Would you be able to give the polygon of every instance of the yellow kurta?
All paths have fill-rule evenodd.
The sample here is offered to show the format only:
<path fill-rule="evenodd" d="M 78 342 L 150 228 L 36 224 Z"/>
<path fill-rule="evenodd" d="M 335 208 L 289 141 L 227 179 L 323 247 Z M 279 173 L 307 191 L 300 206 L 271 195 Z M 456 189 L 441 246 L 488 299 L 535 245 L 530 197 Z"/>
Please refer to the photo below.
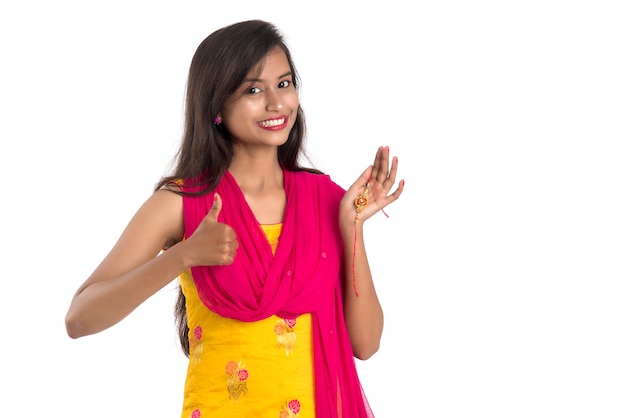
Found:
<path fill-rule="evenodd" d="M 311 335 L 311 314 L 302 315 L 294 319 L 285 319 L 274 316 L 255 322 L 245 322 L 223 317 L 209 310 L 199 299 L 191 274 L 189 270 L 180 276 L 180 285 L 186 298 L 190 348 L 190 356 L 186 380 L 182 418 L 234 418 L 284 418 L 291 417 L 306 418 L 315 417 L 313 374 L 313 353 Z M 274 251 L 278 243 L 282 224 L 262 226 Z"/>

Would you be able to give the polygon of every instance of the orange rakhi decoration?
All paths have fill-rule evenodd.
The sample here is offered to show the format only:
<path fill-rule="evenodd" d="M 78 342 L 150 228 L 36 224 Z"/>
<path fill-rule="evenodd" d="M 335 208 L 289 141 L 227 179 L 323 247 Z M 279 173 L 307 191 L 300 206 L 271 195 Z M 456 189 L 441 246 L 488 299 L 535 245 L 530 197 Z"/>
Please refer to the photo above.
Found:
<path fill-rule="evenodd" d="M 355 199 L 354 204 L 356 208 L 355 223 L 356 225 L 359 221 L 360 215 L 362 211 L 366 208 L 369 202 L 369 191 L 370 187 L 369 182 L 365 184 L 365 188 L 361 194 Z M 353 246 L 352 274 L 353 288 L 356 296 L 358 297 L 358 293 L 356 285 L 355 265 L 356 249 L 356 226 L 355 231 Z"/>
<path fill-rule="evenodd" d="M 359 222 L 360 213 L 366 208 L 369 202 L 369 187 L 370 189 L 369 183 L 366 183 L 364 191 L 356 198 L 354 202 L 356 209 L 355 223 Z"/>

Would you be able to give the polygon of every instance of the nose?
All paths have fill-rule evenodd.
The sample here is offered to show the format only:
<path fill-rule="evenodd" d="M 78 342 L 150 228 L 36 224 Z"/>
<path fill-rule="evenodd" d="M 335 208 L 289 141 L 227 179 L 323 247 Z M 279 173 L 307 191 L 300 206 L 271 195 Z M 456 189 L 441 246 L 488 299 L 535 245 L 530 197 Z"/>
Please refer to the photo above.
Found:
<path fill-rule="evenodd" d="M 266 110 L 271 111 L 277 111 L 283 109 L 283 103 L 282 98 L 280 92 L 276 89 L 267 89 L 266 92 Z"/>

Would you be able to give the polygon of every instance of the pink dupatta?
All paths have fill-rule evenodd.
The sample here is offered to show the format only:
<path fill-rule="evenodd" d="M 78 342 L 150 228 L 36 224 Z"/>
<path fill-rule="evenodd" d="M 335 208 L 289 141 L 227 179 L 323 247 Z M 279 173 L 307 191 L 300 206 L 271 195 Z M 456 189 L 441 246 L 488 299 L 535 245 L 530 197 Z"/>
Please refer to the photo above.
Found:
<path fill-rule="evenodd" d="M 316 412 L 317 417 L 338 418 L 338 391 L 341 395 L 342 418 L 374 417 L 362 390 L 344 320 L 342 302 L 342 280 L 344 274 L 343 245 L 338 226 L 339 203 L 345 191 L 331 180 L 329 176 L 283 170 L 286 196 L 286 207 L 279 244 L 274 255 L 262 230 L 232 175 L 227 171 L 213 192 L 220 194 L 223 204 L 218 220 L 231 226 L 236 231 L 239 247 L 234 263 L 228 266 L 204 266 L 192 267 L 191 272 L 200 298 L 209 309 L 222 316 L 243 321 L 256 321 L 275 315 L 285 318 L 292 318 L 305 313 L 312 313 Z M 183 200 L 185 236 L 190 236 L 211 208 L 214 193 L 201 196 L 185 196 Z"/>

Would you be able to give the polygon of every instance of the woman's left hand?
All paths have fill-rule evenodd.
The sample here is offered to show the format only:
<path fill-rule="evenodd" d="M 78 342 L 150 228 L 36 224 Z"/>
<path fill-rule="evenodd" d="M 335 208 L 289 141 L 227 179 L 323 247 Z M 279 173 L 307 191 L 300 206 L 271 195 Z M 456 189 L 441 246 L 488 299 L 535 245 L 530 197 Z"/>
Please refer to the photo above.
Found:
<path fill-rule="evenodd" d="M 377 212 L 384 209 L 388 205 L 398 199 L 402 193 L 404 188 L 404 180 L 400 181 L 398 186 L 394 192 L 389 194 L 391 189 L 395 182 L 398 165 L 398 160 L 396 156 L 391 159 L 391 168 L 389 163 L 390 159 L 389 147 L 380 146 L 377 150 L 374 163 L 366 169 L 352 186 L 347 190 L 341 203 L 341 218 L 350 215 L 353 223 L 358 219 L 359 223 L 372 216 Z M 360 196 L 366 198 L 366 203 L 358 212 L 355 201 Z"/>

